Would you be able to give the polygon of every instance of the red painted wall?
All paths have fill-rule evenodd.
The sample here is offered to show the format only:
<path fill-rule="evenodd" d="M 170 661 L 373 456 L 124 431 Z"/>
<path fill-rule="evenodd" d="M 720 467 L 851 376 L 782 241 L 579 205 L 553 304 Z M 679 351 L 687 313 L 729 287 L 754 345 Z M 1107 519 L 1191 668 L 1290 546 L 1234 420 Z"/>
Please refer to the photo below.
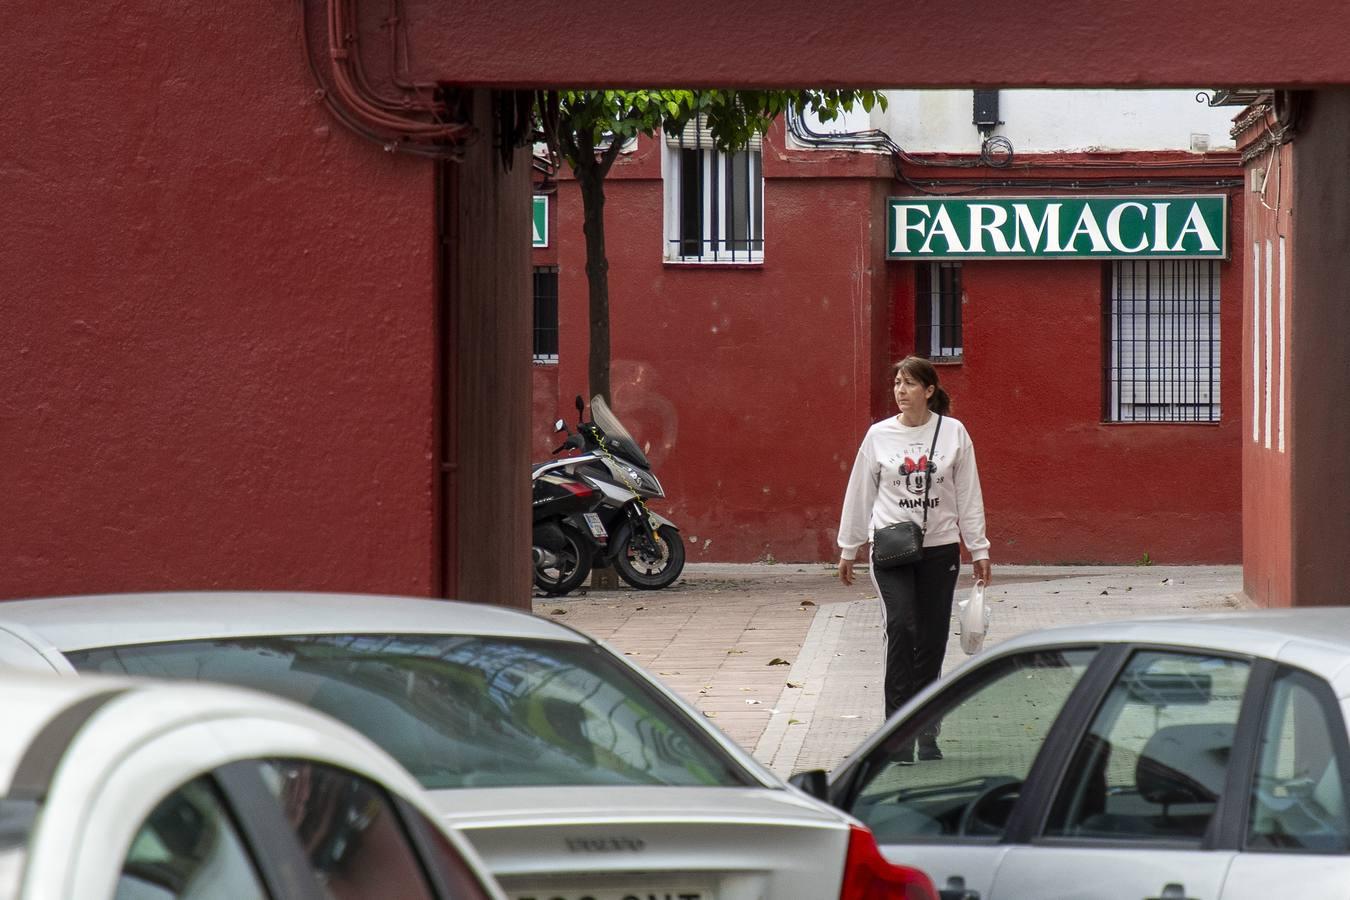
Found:
<path fill-rule="evenodd" d="M 635 154 L 617 163 L 607 187 L 612 339 L 612 389 L 616 412 L 640 442 L 650 444 L 649 456 L 670 497 L 655 506 L 682 527 L 690 560 L 819 559 L 827 557 L 835 539 L 839 501 L 858 439 L 867 426 L 867 399 L 877 367 L 874 317 L 884 314 L 888 293 L 885 269 L 877 264 L 884 236 L 878 226 L 889 180 L 875 160 L 824 160 L 810 173 L 831 176 L 828 206 L 822 206 L 819 184 L 785 161 L 782 151 L 766 150 L 766 252 L 763 266 L 716 266 L 663 263 L 663 204 L 659 145 L 644 140 Z M 575 181 L 565 180 L 560 190 L 561 413 L 571 422 L 570 399 L 586 390 L 587 304 L 579 193 Z"/>
<path fill-rule="evenodd" d="M 1011 87 L 1063 86 L 1306 85 L 1350 83 L 1350 55 L 1344 54 L 1343 35 L 1350 32 L 1350 7 L 1321 0 L 1288 0 L 1274 16 L 1269 5 L 1258 0 L 1227 0 L 1221 6 L 1168 0 L 1135 0 L 1129 3 L 1073 0 L 1008 0 L 998 3 L 937 3 L 897 5 L 887 0 L 824 4 L 810 0 L 784 0 L 749 14 L 718 0 L 689 0 L 672 16 L 668 4 L 627 4 L 619 16 L 605 0 L 574 0 L 564 6 L 533 0 L 498 0 L 492 3 L 450 4 L 416 0 L 407 5 L 410 21 L 428 24 L 413 45 L 412 58 L 444 81 L 501 85 L 605 87 L 666 85 L 724 87 L 774 86 Z M 660 21 L 659 39 L 653 39 L 652 22 Z"/>
<path fill-rule="evenodd" d="M 662 194 L 659 145 L 649 141 L 615 168 L 607 193 L 615 406 L 640 441 L 651 441 L 653 463 L 672 496 L 664 508 L 690 541 L 691 560 L 832 560 L 842 493 L 858 442 L 871 421 L 894 413 L 885 367 L 913 349 L 914 266 L 884 261 L 884 200 L 898 189 L 884 157 L 781 149 L 781 129 L 766 148 L 766 252 L 763 266 L 722 267 L 661 263 Z M 1103 424 L 1103 263 L 1083 261 L 971 262 L 964 265 L 964 364 L 941 367 L 942 377 L 977 445 L 995 560 L 1008 563 L 1116 562 L 1236 562 L 1241 552 L 1241 500 L 1242 208 L 1230 199 L 1233 260 L 1223 264 L 1221 294 L 1222 422 L 1216 425 Z M 585 387 L 586 293 L 579 196 L 574 182 L 564 181 L 559 206 L 563 344 L 559 391 L 567 399 Z M 1150 154 L 1155 178 L 1195 176 L 1197 158 L 1188 154 Z M 1199 160 L 1206 177 L 1239 177 L 1233 153 Z M 1069 158 L 1057 155 L 1019 177 L 1052 175 Z"/>
<path fill-rule="evenodd" d="M 1241 196 L 1246 213 L 1242 361 L 1243 546 L 1244 592 L 1263 606 L 1289 606 L 1293 602 L 1291 474 L 1296 435 L 1287 421 L 1281 448 L 1280 413 L 1289 414 L 1289 375 L 1296 363 L 1289 329 L 1299 317 L 1291 295 L 1294 242 L 1292 211 L 1295 160 L 1292 145 L 1285 145 L 1274 152 L 1256 155 L 1245 167 L 1246 187 Z M 1258 119 L 1238 139 L 1243 150 L 1264 133 L 1264 118 Z M 1280 326 L 1280 292 L 1282 285 L 1286 294 L 1285 329 Z M 1271 304 L 1269 320 L 1266 313 L 1267 267 L 1270 271 Z M 1286 263 L 1282 273 L 1279 257 L 1281 239 L 1285 244 Z M 1271 405 L 1271 429 L 1265 427 L 1265 406 Z M 1285 378 L 1281 380 L 1280 353 L 1282 346 L 1285 354 Z M 1266 266 L 1266 244 L 1271 246 L 1271 266 Z M 1266 399 L 1266 376 L 1270 373 L 1270 400 Z M 1271 352 L 1265 352 L 1269 333 Z"/>
<path fill-rule="evenodd" d="M 5 127 L 0 128 L 0 188 L 7 226 L 0 250 L 4 327 L 0 329 L 0 498 L 0 597 L 130 589 L 278 586 L 426 594 L 433 584 L 435 194 L 432 163 L 383 152 L 337 127 L 317 102 L 300 44 L 296 4 L 219 5 L 188 2 L 122 5 L 114 15 L 96 4 L 24 3 L 9 11 L 0 46 L 6 62 Z"/>
<path fill-rule="evenodd" d="M 553 423 L 559 417 L 558 368 L 557 364 L 534 362 L 531 373 L 532 403 L 530 422 L 531 461 L 540 461 L 550 458 L 552 450 L 561 442 L 562 436 L 553 433 Z M 548 246 L 531 248 L 531 263 L 533 267 L 558 266 L 558 203 L 556 193 L 548 195 Z M 575 425 L 575 415 L 568 414 L 564 417 L 570 428 Z"/>
<path fill-rule="evenodd" d="M 1221 290 L 1221 424 L 1149 424 L 1103 423 L 1103 264 L 1097 261 L 969 261 L 963 265 L 963 363 L 939 367 L 941 381 L 953 399 L 952 414 L 967 425 L 976 447 L 994 560 L 1010 563 L 1140 562 L 1145 556 L 1157 563 L 1231 563 L 1240 560 L 1240 454 L 1241 260 L 1223 264 Z M 891 263 L 896 269 L 897 309 L 913 309 L 913 265 Z M 913 350 L 913 316 L 905 316 L 895 345 L 897 358 Z"/>

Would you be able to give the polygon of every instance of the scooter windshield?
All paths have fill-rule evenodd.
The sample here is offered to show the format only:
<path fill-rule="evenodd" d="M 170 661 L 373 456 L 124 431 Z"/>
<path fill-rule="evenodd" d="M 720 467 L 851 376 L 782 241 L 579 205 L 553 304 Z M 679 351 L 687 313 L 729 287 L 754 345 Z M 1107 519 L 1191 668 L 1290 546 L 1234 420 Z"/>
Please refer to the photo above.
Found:
<path fill-rule="evenodd" d="M 650 468 L 650 464 L 634 439 L 609 408 L 601 396 L 597 395 L 592 398 L 590 403 L 592 419 L 620 455 L 627 456 L 645 468 Z"/>

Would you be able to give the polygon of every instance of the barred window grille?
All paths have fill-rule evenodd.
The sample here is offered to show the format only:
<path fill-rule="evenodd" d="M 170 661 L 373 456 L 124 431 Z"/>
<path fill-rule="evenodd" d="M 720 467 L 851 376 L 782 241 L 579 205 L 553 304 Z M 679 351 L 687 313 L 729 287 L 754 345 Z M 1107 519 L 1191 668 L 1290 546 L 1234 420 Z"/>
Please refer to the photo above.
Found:
<path fill-rule="evenodd" d="M 666 204 L 667 236 L 666 258 L 683 261 L 736 262 L 761 262 L 763 258 L 763 183 L 761 142 L 756 136 L 745 149 L 727 154 L 717 149 L 702 115 L 691 120 L 682 131 L 667 135 Z"/>
<path fill-rule="evenodd" d="M 1109 270 L 1107 327 L 1106 420 L 1117 422 L 1218 422 L 1220 417 L 1220 272 L 1217 260 L 1138 260 L 1113 262 Z"/>
<path fill-rule="evenodd" d="M 534 267 L 533 277 L 534 328 L 533 333 L 533 360 L 540 363 L 557 363 L 559 342 L 558 303 L 558 268 L 554 266 Z"/>
<path fill-rule="evenodd" d="M 960 359 L 963 354 L 961 311 L 962 295 L 961 264 L 957 262 L 929 262 L 918 264 L 916 291 L 916 353 L 931 359 Z"/>

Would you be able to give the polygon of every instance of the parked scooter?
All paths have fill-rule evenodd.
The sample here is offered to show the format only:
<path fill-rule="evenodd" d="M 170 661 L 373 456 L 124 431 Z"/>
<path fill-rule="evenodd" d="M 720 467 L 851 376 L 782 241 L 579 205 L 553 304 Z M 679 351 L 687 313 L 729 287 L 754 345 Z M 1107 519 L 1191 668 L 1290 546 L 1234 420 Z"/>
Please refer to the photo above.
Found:
<path fill-rule="evenodd" d="M 558 595 L 568 593 L 584 582 L 591 570 L 597 549 L 604 546 L 592 532 L 591 525 L 603 532 L 599 518 L 594 511 L 603 498 L 600 492 L 585 476 L 561 471 L 542 471 L 536 466 L 532 478 L 533 533 L 532 537 L 533 579 L 536 586 L 547 594 Z"/>
<path fill-rule="evenodd" d="M 578 430 L 573 435 L 559 419 L 555 428 L 569 435 L 557 452 L 567 449 L 580 452 L 542 465 L 544 471 L 566 471 L 586 478 L 603 496 L 596 512 L 609 538 L 594 563 L 612 566 L 623 580 L 638 589 L 659 589 L 671 585 L 681 574 L 685 560 L 685 548 L 677 525 L 649 509 L 647 500 L 665 498 L 664 490 L 642 450 L 599 395 L 591 399 L 591 421 L 585 421 L 583 399 L 577 396 Z"/>

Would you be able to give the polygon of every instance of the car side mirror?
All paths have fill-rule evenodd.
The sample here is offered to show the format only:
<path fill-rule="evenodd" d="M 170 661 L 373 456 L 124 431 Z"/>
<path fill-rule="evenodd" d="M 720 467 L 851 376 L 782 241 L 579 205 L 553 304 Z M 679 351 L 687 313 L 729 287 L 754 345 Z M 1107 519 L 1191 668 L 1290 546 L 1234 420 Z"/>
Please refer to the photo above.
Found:
<path fill-rule="evenodd" d="M 829 803 L 829 795 L 827 774 L 822 768 L 795 773 L 788 779 L 789 783 L 814 798 Z"/>

